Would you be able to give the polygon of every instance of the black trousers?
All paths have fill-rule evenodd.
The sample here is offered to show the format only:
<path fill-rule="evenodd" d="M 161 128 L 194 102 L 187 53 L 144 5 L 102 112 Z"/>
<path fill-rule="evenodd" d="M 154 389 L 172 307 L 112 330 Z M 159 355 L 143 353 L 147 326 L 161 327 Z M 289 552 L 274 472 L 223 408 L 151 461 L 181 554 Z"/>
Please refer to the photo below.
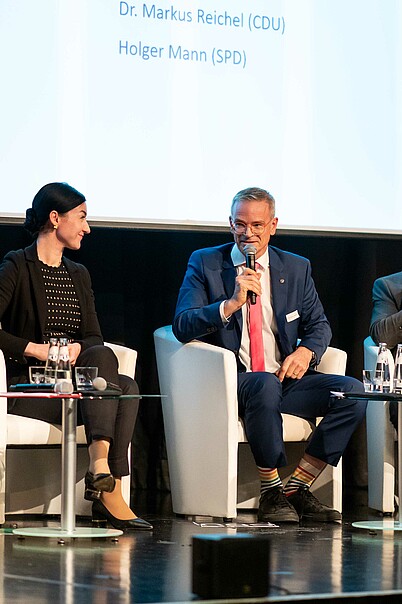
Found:
<path fill-rule="evenodd" d="M 394 427 L 397 432 L 398 430 L 398 408 L 400 403 L 399 403 L 395 401 L 391 401 L 389 404 L 389 408 L 390 420 Z"/>
<path fill-rule="evenodd" d="M 92 400 L 86 399 L 78 401 L 77 414 L 77 425 L 84 425 L 88 444 L 97 439 L 110 440 L 109 463 L 111 473 L 118 478 L 129 474 L 128 455 L 128 448 L 132 438 L 140 400 L 133 398 L 128 399 L 114 399 Z M 113 351 L 108 346 L 94 346 L 82 352 L 76 360 L 76 366 L 98 366 L 98 375 L 103 377 L 106 381 L 120 385 L 123 394 L 138 394 L 139 390 L 135 381 L 127 376 L 118 374 L 118 361 Z M 8 399 L 8 412 L 14 414 L 41 420 L 54 424 L 62 424 L 62 405 L 61 400 L 49 399 Z"/>

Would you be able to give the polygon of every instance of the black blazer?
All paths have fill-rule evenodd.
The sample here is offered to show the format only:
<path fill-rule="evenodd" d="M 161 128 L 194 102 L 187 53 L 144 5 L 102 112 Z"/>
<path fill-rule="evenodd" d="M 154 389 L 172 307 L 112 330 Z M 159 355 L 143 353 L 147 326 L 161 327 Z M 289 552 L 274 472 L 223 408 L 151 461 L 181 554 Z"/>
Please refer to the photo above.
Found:
<path fill-rule="evenodd" d="M 45 289 L 35 242 L 27 248 L 9 252 L 4 258 L 0 266 L 0 348 L 3 352 L 6 360 L 8 376 L 18 375 L 27 363 L 24 352 L 28 342 L 42 343 L 47 311 Z M 74 284 L 81 309 L 80 341 L 83 350 L 103 342 L 95 307 L 94 299 L 89 272 L 84 266 L 63 257 L 63 262 Z"/>

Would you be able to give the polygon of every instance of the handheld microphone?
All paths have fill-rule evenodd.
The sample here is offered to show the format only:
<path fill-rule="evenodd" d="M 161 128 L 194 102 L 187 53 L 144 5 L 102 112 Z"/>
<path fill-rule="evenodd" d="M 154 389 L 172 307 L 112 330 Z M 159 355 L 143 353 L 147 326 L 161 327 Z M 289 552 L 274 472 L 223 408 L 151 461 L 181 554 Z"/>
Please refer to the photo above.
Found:
<path fill-rule="evenodd" d="M 256 247 L 251 244 L 247 244 L 244 248 L 244 254 L 246 258 L 246 267 L 255 270 L 255 263 Z M 253 291 L 248 291 L 248 297 L 250 301 L 250 304 L 256 304 L 256 295 Z"/>
<path fill-rule="evenodd" d="M 94 379 L 92 383 L 94 388 L 99 391 L 103 391 L 107 389 L 115 390 L 121 392 L 121 388 L 117 385 L 110 382 L 108 382 L 102 377 L 99 376 Z"/>
<path fill-rule="evenodd" d="M 74 390 L 73 383 L 70 381 L 65 380 L 61 380 L 54 385 L 54 392 L 61 394 L 72 394 Z"/>

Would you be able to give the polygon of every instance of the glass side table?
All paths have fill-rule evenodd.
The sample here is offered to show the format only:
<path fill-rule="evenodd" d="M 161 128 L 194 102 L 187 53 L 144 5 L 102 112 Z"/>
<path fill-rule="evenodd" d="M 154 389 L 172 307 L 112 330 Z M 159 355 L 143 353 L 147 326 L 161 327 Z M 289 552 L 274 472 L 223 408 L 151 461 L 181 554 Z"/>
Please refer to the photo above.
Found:
<path fill-rule="evenodd" d="M 148 398 L 159 398 L 164 395 L 124 395 L 108 391 L 74 393 L 70 394 L 47 392 L 16 392 L 0 393 L 0 397 L 12 398 L 49 399 L 58 399 L 62 401 L 62 428 L 61 451 L 62 462 L 61 481 L 61 518 L 60 527 L 29 527 L 13 530 L 13 534 L 21 536 L 48 537 L 55 537 L 61 540 L 65 538 L 79 538 L 114 537 L 122 535 L 123 531 L 116 529 L 84 527 L 76 527 L 75 504 L 76 456 L 77 401 L 86 398 L 94 399 L 127 398 L 139 399 Z"/>
<path fill-rule="evenodd" d="M 375 520 L 373 521 L 367 520 L 352 522 L 353 527 L 371 530 L 381 530 L 402 531 L 401 513 L 402 491 L 402 480 L 398 480 L 398 494 L 400 505 L 398 511 L 398 515 L 397 519 L 389 518 L 382 520 Z M 375 392 L 367 392 L 358 394 L 349 392 L 331 392 L 331 394 L 340 398 L 349 398 L 357 400 L 363 400 L 380 402 L 389 401 L 395 401 L 402 404 L 402 394 Z M 398 415 L 398 476 L 402 477 L 402 414 L 401 411 Z"/>

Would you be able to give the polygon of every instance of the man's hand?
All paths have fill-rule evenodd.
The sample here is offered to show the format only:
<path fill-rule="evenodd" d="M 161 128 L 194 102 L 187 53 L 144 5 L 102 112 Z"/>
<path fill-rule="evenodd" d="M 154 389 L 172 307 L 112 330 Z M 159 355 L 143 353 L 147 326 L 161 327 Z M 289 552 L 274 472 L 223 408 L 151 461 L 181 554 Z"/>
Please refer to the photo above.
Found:
<path fill-rule="evenodd" d="M 297 379 L 301 379 L 309 367 L 313 354 L 311 350 L 303 346 L 299 346 L 296 350 L 285 359 L 276 374 L 280 381 L 282 382 L 284 378 Z"/>
<path fill-rule="evenodd" d="M 224 313 L 226 317 L 228 317 L 241 308 L 247 302 L 247 292 L 252 291 L 258 295 L 261 295 L 261 286 L 260 282 L 261 274 L 249 268 L 245 268 L 244 272 L 236 277 L 235 284 L 235 288 L 232 297 L 224 302 Z"/>

